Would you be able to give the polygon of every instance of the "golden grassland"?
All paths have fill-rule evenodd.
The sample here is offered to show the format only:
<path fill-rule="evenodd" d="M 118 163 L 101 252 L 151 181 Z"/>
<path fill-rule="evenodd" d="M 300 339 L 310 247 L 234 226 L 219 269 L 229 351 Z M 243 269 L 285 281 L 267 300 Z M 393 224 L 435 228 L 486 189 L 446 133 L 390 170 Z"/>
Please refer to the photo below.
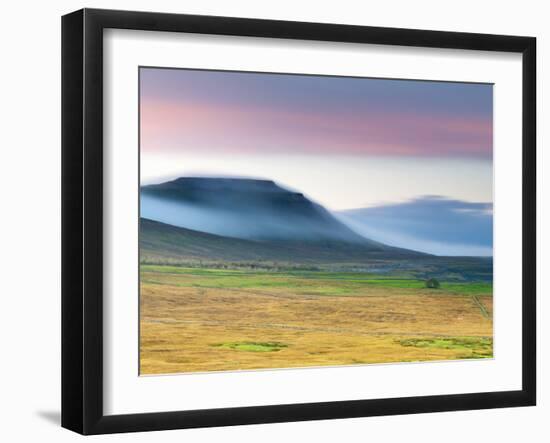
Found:
<path fill-rule="evenodd" d="M 424 288 L 423 283 L 412 280 L 382 278 L 349 273 L 277 273 L 177 268 L 157 266 L 142 266 L 140 306 L 140 374 L 151 374 L 360 364 L 477 358 L 492 357 L 492 287 L 482 284 L 444 284 L 437 290 Z"/>

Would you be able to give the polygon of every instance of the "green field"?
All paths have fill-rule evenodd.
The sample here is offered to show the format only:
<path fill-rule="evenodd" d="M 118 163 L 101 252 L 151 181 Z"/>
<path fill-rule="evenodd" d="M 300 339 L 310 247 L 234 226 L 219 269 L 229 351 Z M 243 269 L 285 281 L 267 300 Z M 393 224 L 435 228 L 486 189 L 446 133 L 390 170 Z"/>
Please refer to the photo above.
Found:
<path fill-rule="evenodd" d="M 219 269 L 192 268 L 168 266 L 142 265 L 142 283 L 160 284 L 168 284 L 181 287 L 211 288 L 226 289 L 250 289 L 283 288 L 296 294 L 337 296 L 342 295 L 364 295 L 369 289 L 380 288 L 413 289 L 417 290 L 434 291 L 426 288 L 425 281 L 414 279 L 346 272 L 319 272 L 307 271 L 271 272 Z M 439 293 L 453 294 L 484 295 L 492 293 L 492 283 L 486 282 L 442 282 Z"/>

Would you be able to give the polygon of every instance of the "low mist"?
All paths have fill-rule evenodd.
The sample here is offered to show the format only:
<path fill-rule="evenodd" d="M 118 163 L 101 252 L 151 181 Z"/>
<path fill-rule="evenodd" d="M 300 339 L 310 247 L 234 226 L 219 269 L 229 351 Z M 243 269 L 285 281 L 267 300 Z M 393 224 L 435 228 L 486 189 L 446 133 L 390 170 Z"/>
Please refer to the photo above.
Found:
<path fill-rule="evenodd" d="M 278 188 L 282 191 L 280 195 L 275 192 L 246 193 L 239 191 L 211 193 L 205 190 L 195 194 L 186 193 L 185 198 L 173 198 L 155 195 L 150 192 L 141 192 L 141 217 L 183 228 L 224 236 L 255 240 L 285 240 L 308 241 L 333 240 L 356 242 L 366 241 L 341 223 L 323 208 L 311 202 L 301 195 Z"/>
<path fill-rule="evenodd" d="M 388 244 L 438 255 L 461 256 L 491 256 L 493 252 L 493 216 L 491 203 L 476 203 L 450 199 L 439 196 L 424 196 L 407 202 L 339 212 L 336 216 L 355 231 L 374 240 Z"/>

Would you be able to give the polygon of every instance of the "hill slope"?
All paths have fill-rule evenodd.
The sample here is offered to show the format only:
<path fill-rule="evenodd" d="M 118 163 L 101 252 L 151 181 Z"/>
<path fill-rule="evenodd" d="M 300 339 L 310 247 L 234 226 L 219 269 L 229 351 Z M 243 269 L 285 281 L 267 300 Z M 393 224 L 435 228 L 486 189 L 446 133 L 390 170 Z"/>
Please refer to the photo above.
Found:
<path fill-rule="evenodd" d="M 296 263 L 359 263 L 371 261 L 375 259 L 393 259 L 419 257 L 426 255 L 411 251 L 385 246 L 383 250 L 375 250 L 364 245 L 338 241 L 324 241 L 312 242 L 308 241 L 258 240 L 250 240 L 225 237 L 164 224 L 159 222 L 140 218 L 140 256 L 142 261 L 151 262 L 160 262 L 164 260 L 187 261 L 266 261 Z"/>

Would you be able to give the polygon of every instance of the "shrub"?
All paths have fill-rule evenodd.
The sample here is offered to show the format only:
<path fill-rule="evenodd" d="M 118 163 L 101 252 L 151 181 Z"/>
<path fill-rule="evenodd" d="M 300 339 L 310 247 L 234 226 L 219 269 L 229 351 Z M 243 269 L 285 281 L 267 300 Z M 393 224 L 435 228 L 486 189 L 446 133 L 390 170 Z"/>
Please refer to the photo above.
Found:
<path fill-rule="evenodd" d="M 429 278 L 431 279 L 426 280 L 426 287 L 432 289 L 436 289 L 440 288 L 440 284 L 438 280 L 434 278 Z"/>

